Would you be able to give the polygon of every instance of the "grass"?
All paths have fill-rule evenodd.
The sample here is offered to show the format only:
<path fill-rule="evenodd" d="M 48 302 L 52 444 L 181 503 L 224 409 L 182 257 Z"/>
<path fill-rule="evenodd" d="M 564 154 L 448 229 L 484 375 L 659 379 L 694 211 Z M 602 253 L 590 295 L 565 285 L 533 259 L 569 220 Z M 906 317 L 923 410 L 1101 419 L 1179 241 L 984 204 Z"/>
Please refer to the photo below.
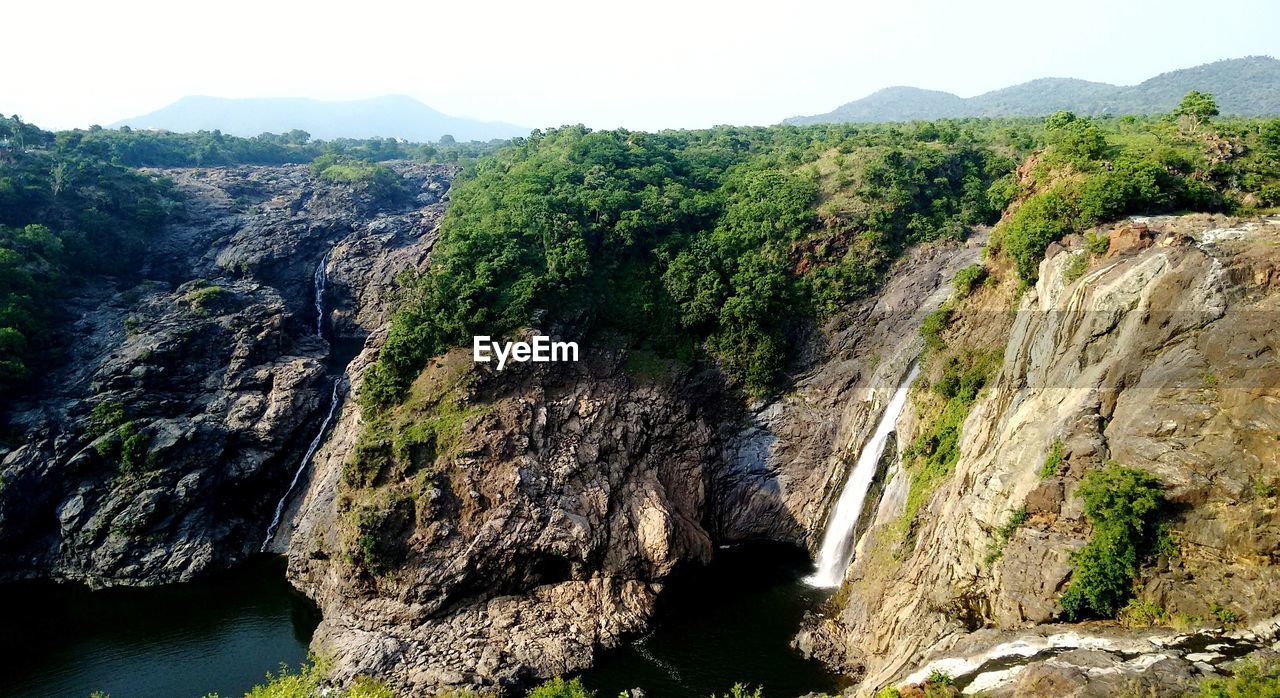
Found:
<path fill-rule="evenodd" d="M 1042 478 L 1048 478 L 1057 475 L 1059 469 L 1064 460 L 1065 450 L 1064 443 L 1059 439 L 1054 439 L 1050 446 L 1050 450 L 1041 467 L 1039 473 Z"/>
<path fill-rule="evenodd" d="M 1088 255 L 1083 252 L 1074 252 L 1066 263 L 1063 268 L 1063 274 L 1064 280 L 1068 283 L 1072 283 L 1081 278 L 1089 270 L 1089 262 Z"/>
<path fill-rule="evenodd" d="M 1001 557 L 1008 542 L 1020 527 L 1026 522 L 1028 514 L 1025 505 L 1011 511 L 1005 523 L 996 530 L 996 537 L 989 549 L 984 561 L 989 566 Z"/>
<path fill-rule="evenodd" d="M 905 538 L 924 502 L 950 474 L 959 458 L 959 446 L 962 426 L 983 388 L 994 374 L 1000 359 L 999 353 L 965 350 L 945 359 L 939 379 L 930 386 L 927 393 L 917 395 L 917 407 L 920 415 L 921 431 L 904 452 L 904 463 L 911 477 L 903 512 L 897 525 Z"/>

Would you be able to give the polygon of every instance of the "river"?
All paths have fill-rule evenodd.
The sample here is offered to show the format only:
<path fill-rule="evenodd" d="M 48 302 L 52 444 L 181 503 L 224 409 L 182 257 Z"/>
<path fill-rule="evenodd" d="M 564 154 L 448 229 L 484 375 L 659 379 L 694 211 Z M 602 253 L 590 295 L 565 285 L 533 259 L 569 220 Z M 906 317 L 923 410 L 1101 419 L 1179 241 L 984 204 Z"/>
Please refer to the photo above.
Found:
<path fill-rule="evenodd" d="M 283 557 L 261 556 L 236 571 L 185 585 L 91 591 L 79 586 L 36 582 L 7 585 L 0 590 L 0 653 L 5 659 L 0 676 L 0 694 L 9 698 L 83 698 L 99 690 L 115 698 L 196 698 L 215 691 L 224 698 L 239 697 L 283 663 L 295 667 L 306 659 L 308 643 L 319 621 L 319 610 L 285 581 Z"/>

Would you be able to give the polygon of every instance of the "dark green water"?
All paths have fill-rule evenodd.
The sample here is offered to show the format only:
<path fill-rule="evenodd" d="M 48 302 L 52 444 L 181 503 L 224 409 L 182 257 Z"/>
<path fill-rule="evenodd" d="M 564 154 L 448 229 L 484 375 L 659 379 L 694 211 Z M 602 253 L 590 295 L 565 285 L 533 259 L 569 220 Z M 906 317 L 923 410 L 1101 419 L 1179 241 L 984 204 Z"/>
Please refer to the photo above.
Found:
<path fill-rule="evenodd" d="M 766 698 L 791 698 L 811 692 L 837 692 L 846 684 L 818 663 L 805 660 L 788 646 L 806 613 L 828 597 L 830 593 L 807 586 L 800 579 L 813 571 L 813 564 L 803 552 L 787 546 L 753 545 L 718 551 L 714 564 L 671 585 L 653 631 L 636 642 L 603 656 L 594 668 L 582 674 L 583 682 L 604 698 L 610 698 L 629 688 L 642 688 L 650 698 L 703 697 L 727 692 L 734 683 L 763 687 Z"/>
<path fill-rule="evenodd" d="M 315 607 L 286 583 L 282 559 L 263 557 L 234 572 L 186 585 L 91 592 L 83 587 L 37 583 L 0 586 L 0 697 L 83 698 L 98 690 L 117 698 L 196 698 L 215 691 L 225 698 L 237 698 L 283 664 L 296 668 L 306 657 L 308 644 L 320 617 Z M 607 654 L 582 679 L 603 698 L 610 698 L 626 688 L 642 687 L 651 698 L 706 696 L 727 691 L 735 682 L 764 687 L 767 698 L 789 698 L 813 691 L 837 692 L 842 682 L 818 664 L 801 659 L 788 645 L 806 610 L 814 608 L 827 595 L 800 582 L 813 568 L 804 552 L 781 546 L 752 546 L 719 551 L 714 564 L 674 581 L 662 603 L 654 631 L 630 645 Z"/>
<path fill-rule="evenodd" d="M 81 587 L 38 583 L 0 586 L 0 697 L 83 698 L 93 691 L 102 691 L 116 698 L 189 698 L 216 692 L 225 698 L 238 697 L 283 663 L 295 668 L 306 658 L 308 642 L 319 620 L 318 610 L 285 582 L 283 559 L 262 557 L 235 572 L 184 585 L 142 589 L 117 589 L 93 592 Z"/>

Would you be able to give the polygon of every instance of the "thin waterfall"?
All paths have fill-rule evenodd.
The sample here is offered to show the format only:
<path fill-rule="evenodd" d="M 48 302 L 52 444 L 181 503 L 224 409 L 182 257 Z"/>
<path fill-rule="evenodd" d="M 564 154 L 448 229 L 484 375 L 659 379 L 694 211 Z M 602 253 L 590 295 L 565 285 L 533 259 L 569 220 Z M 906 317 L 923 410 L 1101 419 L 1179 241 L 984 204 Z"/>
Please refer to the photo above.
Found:
<path fill-rule="evenodd" d="M 303 473 L 321 444 L 330 424 L 337 413 L 337 408 L 340 402 L 341 377 L 334 379 L 333 386 L 329 408 L 319 430 L 311 442 L 296 471 L 288 487 L 276 506 L 273 518 L 268 528 L 261 549 L 265 553 L 278 528 L 291 494 L 296 487 Z"/>
<path fill-rule="evenodd" d="M 337 412 L 337 408 L 340 402 L 340 390 L 343 376 L 337 376 L 333 381 L 331 397 L 327 414 L 300 462 L 288 487 L 276 506 L 274 514 L 261 547 L 261 552 L 266 552 L 278 528 L 291 494 L 296 487 L 303 473 L 321 444 L 329 426 Z M 327 250 L 319 262 L 313 275 L 314 293 L 314 305 L 316 316 L 316 335 L 320 337 L 324 336 L 324 298 L 327 281 L 326 266 L 329 253 Z"/>
<path fill-rule="evenodd" d="M 815 587 L 835 587 L 840 585 L 853 554 L 855 539 L 855 529 L 887 441 L 905 404 L 910 385 L 919 372 L 918 364 L 913 364 L 907 375 L 896 389 L 878 422 L 872 435 L 864 445 L 830 516 L 817 560 L 818 570 L 805 581 Z"/>
<path fill-rule="evenodd" d="M 324 298 L 327 282 L 326 264 L 329 253 L 327 250 L 316 267 L 313 277 L 314 288 L 315 292 L 314 305 L 316 316 L 316 336 L 324 337 Z"/>

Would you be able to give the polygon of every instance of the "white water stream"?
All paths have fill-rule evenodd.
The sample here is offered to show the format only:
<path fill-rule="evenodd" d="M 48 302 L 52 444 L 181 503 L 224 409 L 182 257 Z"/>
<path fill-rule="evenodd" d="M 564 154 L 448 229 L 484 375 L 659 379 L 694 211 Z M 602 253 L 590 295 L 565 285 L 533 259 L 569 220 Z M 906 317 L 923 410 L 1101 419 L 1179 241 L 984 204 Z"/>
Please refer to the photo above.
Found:
<path fill-rule="evenodd" d="M 260 550 L 266 552 L 279 526 L 288 502 L 302 475 L 321 444 L 329 426 L 336 414 L 340 401 L 340 392 L 342 376 L 334 378 L 328 411 L 319 429 L 309 445 L 295 472 L 290 484 L 276 506 L 272 520 L 268 528 Z M 327 280 L 326 267 L 328 251 L 320 260 L 313 277 L 315 296 L 314 306 L 316 313 L 316 335 L 323 338 L 324 316 L 324 296 Z"/>
<path fill-rule="evenodd" d="M 324 296 L 327 284 L 327 278 L 326 265 L 329 252 L 326 252 L 322 257 L 314 273 L 313 278 L 315 295 L 314 302 L 314 306 L 316 314 L 316 336 L 324 337 Z"/>
<path fill-rule="evenodd" d="M 864 445 L 830 516 L 817 560 L 818 570 L 804 581 L 817 587 L 835 587 L 840 585 L 852 558 L 855 542 L 855 529 L 887 441 L 906 402 L 909 388 L 919 371 L 918 365 L 913 364 L 907 375 L 896 389 L 878 422 L 872 435 Z"/>

